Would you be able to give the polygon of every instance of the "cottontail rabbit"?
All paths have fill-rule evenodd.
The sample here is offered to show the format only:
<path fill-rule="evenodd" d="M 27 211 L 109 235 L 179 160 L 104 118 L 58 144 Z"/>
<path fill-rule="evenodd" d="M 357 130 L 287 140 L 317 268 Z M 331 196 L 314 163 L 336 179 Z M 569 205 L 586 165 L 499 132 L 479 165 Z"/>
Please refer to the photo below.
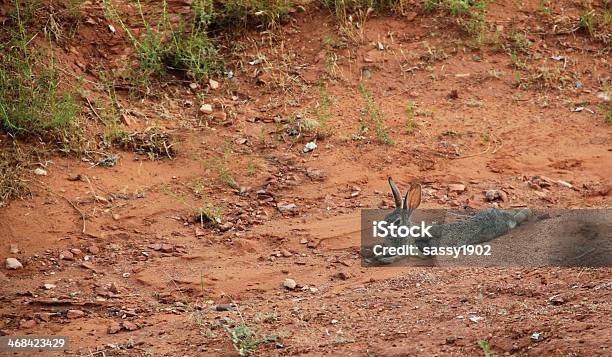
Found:
<path fill-rule="evenodd" d="M 528 219 L 531 213 L 529 209 L 512 210 L 504 212 L 494 208 L 489 208 L 480 211 L 475 215 L 465 220 L 451 223 L 432 225 L 429 231 L 431 237 L 417 237 L 414 242 L 421 254 L 426 247 L 451 247 L 465 245 L 473 245 L 488 241 L 505 234 L 515 227 Z M 394 198 L 395 209 L 384 218 L 388 224 L 393 223 L 397 226 L 415 226 L 410 219 L 411 215 L 421 202 L 421 185 L 413 184 L 403 199 L 398 188 L 391 177 L 387 178 Z M 407 238 L 386 236 L 385 241 L 385 246 L 398 247 L 412 242 L 407 242 Z M 392 256 L 379 259 L 379 261 L 389 263 L 394 261 L 400 256 Z"/>

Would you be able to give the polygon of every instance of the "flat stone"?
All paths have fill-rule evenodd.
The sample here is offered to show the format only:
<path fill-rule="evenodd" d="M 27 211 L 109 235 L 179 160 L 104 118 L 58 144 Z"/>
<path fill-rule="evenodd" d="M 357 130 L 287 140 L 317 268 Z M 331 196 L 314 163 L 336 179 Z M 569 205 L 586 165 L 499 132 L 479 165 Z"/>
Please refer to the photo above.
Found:
<path fill-rule="evenodd" d="M 23 267 L 23 265 L 17 259 L 13 258 L 7 258 L 6 261 L 6 268 L 10 270 L 15 270 L 24 268 Z"/>

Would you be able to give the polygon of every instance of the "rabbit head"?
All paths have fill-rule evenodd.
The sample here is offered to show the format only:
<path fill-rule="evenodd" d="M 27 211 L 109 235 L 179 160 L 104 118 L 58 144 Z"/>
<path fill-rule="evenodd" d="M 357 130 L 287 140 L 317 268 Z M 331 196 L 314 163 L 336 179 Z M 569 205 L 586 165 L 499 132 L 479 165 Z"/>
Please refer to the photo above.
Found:
<path fill-rule="evenodd" d="M 394 198 L 395 208 L 392 212 L 385 216 L 385 221 L 389 224 L 393 223 L 397 226 L 407 226 L 411 225 L 410 221 L 410 217 L 413 212 L 421 203 L 421 186 L 418 184 L 412 184 L 403 199 L 398 188 L 390 176 L 388 180 Z"/>

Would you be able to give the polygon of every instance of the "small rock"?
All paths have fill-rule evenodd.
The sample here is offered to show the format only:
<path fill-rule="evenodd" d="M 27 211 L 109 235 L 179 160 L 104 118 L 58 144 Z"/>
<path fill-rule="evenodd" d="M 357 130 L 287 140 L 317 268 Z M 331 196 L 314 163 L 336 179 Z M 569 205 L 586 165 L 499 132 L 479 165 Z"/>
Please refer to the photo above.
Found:
<path fill-rule="evenodd" d="M 201 237 L 206 235 L 206 231 L 201 228 L 196 226 L 195 229 L 195 236 L 197 237 Z"/>
<path fill-rule="evenodd" d="M 117 322 L 111 322 L 107 329 L 108 334 L 114 334 L 118 333 L 121 329 L 122 328 L 120 324 Z"/>
<path fill-rule="evenodd" d="M 113 220 L 118 221 L 120 219 L 120 215 L 115 213 L 115 214 L 112 215 Z"/>
<path fill-rule="evenodd" d="M 317 147 L 316 143 L 312 142 L 308 142 L 303 149 L 303 152 L 306 153 L 310 152 L 316 149 Z"/>
<path fill-rule="evenodd" d="M 47 290 L 50 290 L 55 288 L 56 286 L 55 284 L 49 283 L 45 283 L 44 285 L 43 283 L 43 287 Z"/>
<path fill-rule="evenodd" d="M 119 290 L 115 282 L 112 282 L 110 285 L 108 290 L 114 294 L 118 294 L 119 292 Z"/>
<path fill-rule="evenodd" d="M 458 184 L 454 183 L 456 184 L 449 184 L 448 187 L 449 192 L 463 192 L 466 190 L 466 186 L 462 184 Z"/>
<path fill-rule="evenodd" d="M 173 252 L 174 248 L 171 244 L 162 244 L 161 249 L 162 252 L 169 253 Z"/>
<path fill-rule="evenodd" d="M 219 225 L 219 227 L 220 231 L 224 232 L 230 230 L 235 225 L 231 222 L 226 222 L 223 224 Z"/>
<path fill-rule="evenodd" d="M 311 293 L 316 293 L 318 292 L 318 288 L 314 287 L 310 287 L 309 289 Z"/>
<path fill-rule="evenodd" d="M 213 113 L 213 109 L 212 105 L 208 104 L 202 104 L 200 108 L 199 109 L 200 112 L 204 114 L 209 114 Z"/>
<path fill-rule="evenodd" d="M 307 169 L 306 172 L 306 176 L 313 180 L 318 181 L 325 179 L 325 173 L 321 170 L 311 169 Z"/>
<path fill-rule="evenodd" d="M 91 254 L 95 255 L 99 253 L 100 251 L 100 249 L 99 248 L 95 246 L 92 246 L 88 248 L 88 250 Z"/>
<path fill-rule="evenodd" d="M 500 190 L 491 189 L 493 190 L 487 190 L 485 193 L 485 197 L 487 201 L 491 202 L 496 200 L 507 201 L 507 194 Z"/>
<path fill-rule="evenodd" d="M 219 304 L 212 307 L 211 306 L 211 310 L 218 311 L 231 311 L 235 310 L 236 306 L 235 304 Z"/>
<path fill-rule="evenodd" d="M 293 254 L 286 249 L 281 249 L 280 252 L 283 257 L 291 257 L 292 255 Z"/>
<path fill-rule="evenodd" d="M 82 310 L 68 310 L 66 314 L 66 317 L 69 319 L 74 319 L 82 317 L 86 315 Z"/>
<path fill-rule="evenodd" d="M 82 253 L 82 251 L 80 249 L 76 248 L 72 248 L 71 247 L 70 252 L 76 256 L 81 255 Z"/>
<path fill-rule="evenodd" d="M 74 255 L 69 251 L 61 251 L 59 255 L 59 259 L 61 260 L 65 260 L 70 261 L 74 260 Z"/>
<path fill-rule="evenodd" d="M 456 340 L 456 337 L 454 336 L 447 336 L 446 339 L 446 344 L 454 344 Z"/>
<path fill-rule="evenodd" d="M 10 244 L 9 247 L 9 252 L 12 254 L 17 254 L 19 252 L 18 248 L 16 244 Z"/>
<path fill-rule="evenodd" d="M 553 305 L 561 305 L 565 303 L 565 301 L 561 296 L 557 295 L 556 295 L 549 298 L 549 302 Z"/>
<path fill-rule="evenodd" d="M 125 330 L 130 331 L 134 331 L 138 329 L 139 327 L 134 323 L 130 321 L 123 321 L 122 326 Z"/>
<path fill-rule="evenodd" d="M 480 321 L 484 318 L 483 317 L 477 316 L 473 316 L 469 317 L 469 320 L 475 323 Z"/>
<path fill-rule="evenodd" d="M 288 289 L 291 290 L 295 289 L 297 286 L 297 285 L 296 281 L 290 278 L 288 278 L 283 282 L 283 286 Z"/>
<path fill-rule="evenodd" d="M 198 88 L 200 86 L 196 83 L 191 83 L 190 82 L 189 87 L 194 90 Z"/>
<path fill-rule="evenodd" d="M 348 280 L 350 277 L 347 273 L 343 272 L 339 272 L 335 274 L 332 276 L 341 280 Z"/>
<path fill-rule="evenodd" d="M 220 86 L 219 82 L 216 81 L 212 79 L 209 79 L 209 85 L 211 89 L 216 90 L 220 87 Z"/>
<path fill-rule="evenodd" d="M 542 333 L 540 332 L 534 332 L 530 337 L 530 338 L 533 342 L 537 342 L 541 340 L 541 337 Z"/>
<path fill-rule="evenodd" d="M 47 171 L 41 168 L 37 168 L 34 170 L 34 174 L 38 175 L 39 176 L 46 176 L 48 174 Z"/>
<path fill-rule="evenodd" d="M 307 244 L 308 242 L 309 241 L 305 238 L 301 238 L 300 240 L 300 244 Z"/>
<path fill-rule="evenodd" d="M 23 267 L 23 266 L 17 259 L 13 258 L 7 258 L 6 261 L 6 268 L 10 270 L 15 270 L 24 268 Z"/>
<path fill-rule="evenodd" d="M 281 204 L 277 205 L 278 210 L 281 212 L 289 211 L 295 209 L 297 206 L 295 204 L 291 203 L 289 204 Z"/>

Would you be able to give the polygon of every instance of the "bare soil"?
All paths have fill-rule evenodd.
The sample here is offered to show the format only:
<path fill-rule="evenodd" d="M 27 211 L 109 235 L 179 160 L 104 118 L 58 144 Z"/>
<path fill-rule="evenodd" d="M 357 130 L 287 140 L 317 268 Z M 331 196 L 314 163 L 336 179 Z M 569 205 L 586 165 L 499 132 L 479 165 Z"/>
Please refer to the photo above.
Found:
<path fill-rule="evenodd" d="M 610 356 L 612 345 L 612 284 L 610 268 L 363 268 L 359 258 L 360 209 L 391 206 L 386 179 L 390 174 L 404 188 L 413 181 L 424 185 L 424 208 L 463 207 L 609 207 L 612 169 L 612 128 L 601 115 L 601 81 L 610 78 L 609 47 L 579 31 L 554 35 L 554 18 L 578 18 L 578 1 L 561 1 L 551 4 L 552 15 L 539 14 L 537 1 L 497 1 L 489 5 L 488 22 L 505 30 L 529 28 L 529 69 L 516 70 L 507 54 L 488 45 L 478 49 L 468 46 L 470 38 L 450 17 L 416 11 L 405 16 L 370 15 L 363 29 L 362 40 L 355 42 L 342 39 L 330 14 L 311 6 L 271 33 L 248 32 L 239 40 L 241 50 L 229 55 L 235 79 L 218 78 L 220 89 L 190 88 L 188 81 L 177 79 L 154 88 L 146 100 L 132 100 L 125 92 L 120 99 L 132 131 L 155 125 L 179 138 L 176 158 L 151 161 L 131 151 L 114 151 L 120 158 L 114 167 L 94 166 L 77 158 L 52 156 L 47 163 L 48 176 L 28 175 L 33 198 L 14 201 L 0 209 L 0 260 L 15 256 L 25 268 L 0 271 L 0 335 L 70 335 L 69 356 L 141 356 L 237 355 L 228 332 L 241 322 L 263 334 L 279 334 L 276 342 L 260 343 L 253 349 L 256 355 L 484 356 L 477 341 L 488 340 L 493 355 L 534 356 Z M 74 72 L 96 81 L 90 69 L 120 61 L 129 53 L 129 44 L 108 31 L 102 9 L 92 6 L 74 39 L 68 40 L 62 60 Z M 314 138 L 307 135 L 294 140 L 282 125 L 291 125 L 290 115 L 301 113 L 314 119 L 321 102 L 316 82 L 322 81 L 332 101 L 328 136 L 316 140 L 317 149 L 303 154 L 304 144 Z M 362 82 L 376 100 L 394 145 L 379 144 L 372 128 L 361 141 L 352 138 L 359 128 L 364 101 L 357 87 Z M 216 228 L 193 221 L 193 209 L 201 206 L 203 196 L 208 204 L 222 208 L 223 220 Z M 415 102 L 414 133 L 405 133 L 406 101 Z M 504 190 L 506 201 L 486 202 L 484 190 Z M 323 38 L 328 34 L 334 40 L 332 68 Z M 197 110 L 203 102 L 215 106 L 212 118 Z M 239 188 L 228 187 L 222 172 L 229 172 Z M 451 183 L 465 184 L 465 192 L 449 192 Z M 217 311 L 210 307 L 234 303 L 233 311 Z M 287 277 L 298 283 L 294 290 L 282 286 Z M 280 213 L 278 207 L 291 203 L 296 207 Z M 517 87 L 518 72 L 522 76 L 526 89 Z M 18 254 L 9 253 L 10 244 L 17 244 Z M 555 76 L 542 75 L 544 69 L 554 69 Z M 264 58 L 260 64 L 249 64 L 254 58 Z"/>

